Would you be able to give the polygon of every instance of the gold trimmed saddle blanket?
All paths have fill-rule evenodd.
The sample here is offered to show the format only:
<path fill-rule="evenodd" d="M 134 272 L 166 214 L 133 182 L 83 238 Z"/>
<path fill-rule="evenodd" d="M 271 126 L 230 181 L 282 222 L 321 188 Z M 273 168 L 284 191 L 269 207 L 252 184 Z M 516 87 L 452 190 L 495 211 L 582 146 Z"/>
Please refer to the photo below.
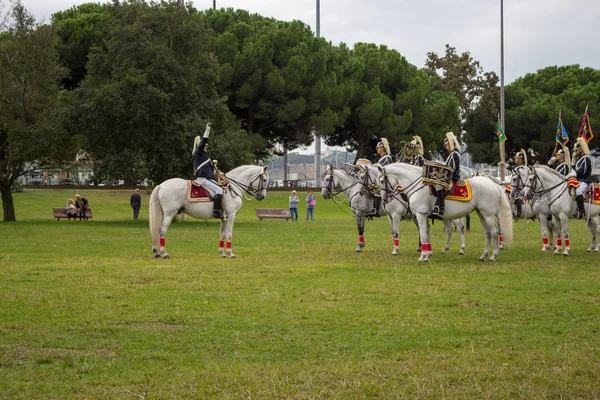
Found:
<path fill-rule="evenodd" d="M 201 185 L 194 180 L 188 180 L 187 183 L 186 197 L 189 202 L 210 202 L 214 201 L 214 197 L 215 193 L 207 188 Z"/>
<path fill-rule="evenodd" d="M 453 184 L 449 192 L 445 196 L 445 200 L 460 201 L 472 201 L 472 190 L 468 179 L 464 180 L 462 179 Z"/>

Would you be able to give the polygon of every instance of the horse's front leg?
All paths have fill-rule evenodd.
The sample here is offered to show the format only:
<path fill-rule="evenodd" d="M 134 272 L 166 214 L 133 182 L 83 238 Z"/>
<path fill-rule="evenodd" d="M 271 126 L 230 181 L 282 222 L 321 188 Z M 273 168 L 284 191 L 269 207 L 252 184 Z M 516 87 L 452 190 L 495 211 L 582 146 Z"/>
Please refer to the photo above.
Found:
<path fill-rule="evenodd" d="M 561 221 L 561 227 L 564 239 L 564 247 L 563 256 L 569 256 L 570 252 L 570 243 L 568 231 L 568 215 L 565 213 L 561 213 L 560 217 Z"/>
<path fill-rule="evenodd" d="M 458 254 L 460 255 L 464 255 L 465 253 L 465 229 L 464 224 L 463 224 L 461 219 L 457 219 L 453 221 L 458 230 L 459 236 L 460 249 Z"/>
<path fill-rule="evenodd" d="M 496 261 L 496 257 L 498 256 L 500 248 L 500 235 L 498 226 L 496 224 L 496 218 L 493 216 L 486 217 L 486 221 L 488 225 L 489 235 L 491 241 L 493 245 L 493 250 L 492 255 L 489 259 L 489 261 Z"/>
<path fill-rule="evenodd" d="M 549 240 L 549 233 L 547 216 L 545 215 L 540 214 L 538 217 L 542 235 L 542 238 L 543 246 L 541 250 L 543 252 L 547 252 L 550 246 L 549 244 L 552 239 L 550 238 Z"/>
<path fill-rule="evenodd" d="M 556 228 L 556 237 L 554 254 L 556 255 L 560 255 L 562 250 L 562 240 L 563 234 L 562 229 L 563 225 L 561 220 L 560 217 L 557 217 L 553 215 L 553 222 Z"/>
<path fill-rule="evenodd" d="M 422 248 L 422 243 L 420 233 L 419 224 L 417 219 L 415 215 L 413 214 L 412 218 L 411 218 L 415 225 L 419 233 L 418 238 L 419 236 L 419 241 L 418 246 L 416 250 L 417 252 L 421 252 Z"/>
<path fill-rule="evenodd" d="M 418 261 L 421 262 L 428 262 L 431 256 L 432 252 L 432 247 L 430 241 L 430 236 L 428 222 L 427 218 L 427 214 L 416 213 L 417 221 L 419 228 L 419 232 L 421 244 L 421 255 Z"/>
<path fill-rule="evenodd" d="M 364 238 L 364 219 L 365 221 L 364 214 L 361 212 L 357 212 L 355 216 L 359 237 L 359 241 L 356 249 L 354 250 L 357 252 L 361 252 L 365 245 Z"/>
<path fill-rule="evenodd" d="M 235 215 L 231 215 L 227 220 L 221 222 L 221 239 L 219 247 L 219 253 L 222 258 L 227 256 L 231 258 L 237 258 L 232 251 L 232 232 L 233 226 L 235 219 Z M 223 252 L 223 242 L 225 242 L 225 252 Z"/>
<path fill-rule="evenodd" d="M 598 232 L 599 225 L 598 221 L 598 217 L 594 217 L 589 219 L 588 224 L 592 238 L 590 246 L 587 250 L 589 252 L 594 251 L 596 252 L 600 251 L 598 244 L 597 236 Z"/>
<path fill-rule="evenodd" d="M 441 253 L 444 254 L 449 250 L 452 234 L 452 221 L 447 220 L 443 220 L 444 230 L 446 234 L 446 241 L 444 247 L 444 248 Z"/>
<path fill-rule="evenodd" d="M 491 245 L 491 239 L 492 241 L 490 225 L 487 220 L 483 215 L 479 214 L 480 221 L 484 230 L 484 233 L 486 238 L 486 242 L 483 254 L 479 257 L 479 261 L 484 261 L 488 257 Z M 492 222 L 494 226 L 495 228 L 495 221 Z"/>
<path fill-rule="evenodd" d="M 399 248 L 399 227 L 401 218 L 399 214 L 393 213 L 388 208 L 387 212 L 388 220 L 390 224 L 392 232 L 393 242 L 393 248 L 392 255 L 397 255 Z"/>

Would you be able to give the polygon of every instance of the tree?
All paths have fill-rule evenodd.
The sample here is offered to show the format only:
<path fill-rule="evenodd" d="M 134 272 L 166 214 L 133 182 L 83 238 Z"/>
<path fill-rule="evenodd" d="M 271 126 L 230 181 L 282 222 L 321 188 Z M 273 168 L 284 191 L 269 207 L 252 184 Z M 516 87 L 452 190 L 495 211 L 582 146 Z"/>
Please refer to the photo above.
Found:
<path fill-rule="evenodd" d="M 206 121 L 211 120 L 215 128 L 211 139 L 225 131 L 239 139 L 234 123 L 216 90 L 218 79 L 218 66 L 216 58 L 208 50 L 210 32 L 194 9 L 177 2 L 149 3 L 133 0 L 107 6 L 107 20 L 108 32 L 103 46 L 92 48 L 87 66 L 88 72 L 81 86 L 70 100 L 76 125 L 71 127 L 86 135 L 85 150 L 99 163 L 95 175 L 101 179 L 123 179 L 129 184 L 148 178 L 155 183 L 175 176 L 191 176 L 191 149 L 194 136 L 203 132 Z M 247 153 L 241 152 L 240 160 L 247 160 Z"/>
<path fill-rule="evenodd" d="M 13 199 L 10 188 L 16 179 L 28 172 L 48 166 L 52 163 L 70 159 L 75 153 L 76 140 L 66 135 L 59 122 L 60 118 L 59 95 L 57 81 L 66 73 L 59 65 L 52 30 L 47 26 L 38 26 L 33 17 L 20 2 L 15 1 L 7 17 L 7 23 L 0 31 L 0 190 L 2 198 L 5 221 L 16 221 Z"/>

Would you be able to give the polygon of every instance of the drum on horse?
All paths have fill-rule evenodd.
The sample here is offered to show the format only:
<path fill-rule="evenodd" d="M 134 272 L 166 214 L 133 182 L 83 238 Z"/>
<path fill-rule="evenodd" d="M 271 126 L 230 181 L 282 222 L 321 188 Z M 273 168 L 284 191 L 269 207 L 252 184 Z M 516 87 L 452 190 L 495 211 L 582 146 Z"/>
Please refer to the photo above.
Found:
<path fill-rule="evenodd" d="M 383 204 L 383 208 L 388 216 L 394 240 L 394 251 L 392 254 L 396 255 L 398 246 L 399 227 L 400 219 L 407 218 L 413 221 L 418 230 L 419 226 L 414 215 L 409 212 L 410 209 L 408 201 L 402 190 L 398 190 L 390 201 Z M 443 220 L 444 228 L 446 235 L 446 242 L 444 248 L 441 253 L 444 254 L 450 249 L 452 234 L 452 224 L 454 224 L 459 235 L 460 246 L 458 255 L 464 255 L 465 247 L 465 236 L 464 238 L 465 229 L 461 219 L 456 219 L 451 221 L 447 220 Z M 366 165 L 360 165 L 366 180 L 363 186 L 377 186 L 377 191 L 379 191 L 379 183 L 378 179 L 380 172 L 376 166 Z M 417 251 L 421 251 L 421 243 L 419 234 L 419 242 Z"/>
<path fill-rule="evenodd" d="M 370 192 L 366 197 L 366 193 L 372 191 L 370 182 L 377 183 L 376 176 L 379 172 L 374 168 L 369 166 L 369 173 L 361 175 L 356 173 L 349 173 L 340 169 L 335 169 L 330 165 L 325 173 L 322 186 L 322 196 L 326 199 L 332 198 L 336 195 L 343 192 L 350 205 L 350 207 L 354 214 L 357 225 L 359 237 L 359 241 L 355 251 L 361 252 L 365 245 L 364 236 L 364 224 L 365 218 L 373 208 L 374 201 Z M 379 212 L 380 215 L 387 215 L 392 230 L 393 240 L 393 248 L 392 255 L 397 255 L 399 248 L 399 225 L 402 218 L 406 217 L 408 213 L 408 203 L 399 197 L 396 201 L 390 202 L 389 206 L 385 206 L 385 210 Z M 461 237 L 461 251 L 464 251 L 464 228 L 458 227 Z M 451 229 L 447 229 L 447 236 L 451 237 Z"/>
<path fill-rule="evenodd" d="M 548 204 L 551 213 L 553 217 L 553 223 L 557 226 L 556 239 L 556 247 L 554 254 L 562 254 L 567 257 L 570 253 L 570 241 L 568 229 L 569 218 L 571 218 L 576 208 L 576 203 L 569 193 L 568 189 L 569 185 L 568 180 L 563 175 L 552 169 L 546 166 L 538 165 L 534 166 L 529 166 L 527 180 L 523 192 L 524 196 L 534 202 L 544 198 Z M 594 204 L 590 202 L 585 202 L 585 209 L 587 220 L 587 225 L 590 229 L 592 237 L 592 241 L 588 251 L 599 251 L 597 238 L 599 225 L 598 216 L 600 213 L 600 205 Z"/>
<path fill-rule="evenodd" d="M 489 178 L 481 176 L 475 176 L 467 181 L 471 189 L 471 200 L 457 201 L 447 199 L 443 219 L 449 220 L 461 218 L 475 210 L 478 214 L 486 235 L 486 246 L 480 260 L 484 261 L 489 254 L 490 246 L 493 241 L 493 252 L 489 260 L 494 262 L 499 253 L 499 236 L 496 217 L 503 228 L 505 243 L 508 247 L 512 242 L 513 227 L 510 205 L 503 189 Z M 422 244 L 420 262 L 428 262 L 432 254 L 428 222 L 427 220 L 433 209 L 437 198 L 430 193 L 429 185 L 422 182 L 422 168 L 406 164 L 396 163 L 380 169 L 379 181 L 384 203 L 392 199 L 399 185 L 403 190 L 409 201 L 412 213 L 417 217 Z"/>
<path fill-rule="evenodd" d="M 525 202 L 522 206 L 522 210 L 520 218 L 526 220 L 535 216 L 539 221 L 542 235 L 542 240 L 543 246 L 541 251 L 546 252 L 554 242 L 553 237 L 556 231 L 556 227 L 552 220 L 552 216 L 546 198 L 538 198 L 529 202 Z M 529 171 L 527 167 L 523 165 L 514 169 L 511 175 L 510 192 L 509 197 L 511 201 L 511 208 L 516 198 L 524 198 L 523 190 L 527 181 Z"/>
<path fill-rule="evenodd" d="M 152 249 L 156 257 L 170 258 L 164 245 L 167 231 L 175 215 L 180 211 L 199 219 L 208 219 L 213 218 L 213 201 L 191 202 L 187 197 L 188 185 L 190 181 L 178 178 L 172 178 L 155 187 L 151 195 L 149 203 L 149 212 L 150 230 L 152 238 Z M 219 253 L 221 257 L 236 258 L 231 249 L 232 230 L 236 215 L 242 205 L 242 198 L 247 194 L 260 201 L 266 197 L 269 179 L 266 167 L 251 165 L 244 165 L 236 168 L 224 175 L 228 183 L 224 190 L 222 201 L 222 209 L 227 218 L 221 221 L 220 232 Z M 226 250 L 223 249 L 226 242 Z"/>

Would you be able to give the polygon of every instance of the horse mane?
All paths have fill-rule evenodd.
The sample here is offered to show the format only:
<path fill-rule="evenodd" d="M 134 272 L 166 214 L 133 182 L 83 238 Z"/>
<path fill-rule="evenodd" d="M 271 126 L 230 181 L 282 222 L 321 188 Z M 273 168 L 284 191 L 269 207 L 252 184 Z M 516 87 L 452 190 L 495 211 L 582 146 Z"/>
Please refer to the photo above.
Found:
<path fill-rule="evenodd" d="M 566 179 L 565 176 L 564 176 L 552 168 L 546 165 L 535 164 L 534 167 L 537 168 L 544 170 L 552 174 L 558 178 L 562 179 L 560 180 L 564 180 Z"/>

